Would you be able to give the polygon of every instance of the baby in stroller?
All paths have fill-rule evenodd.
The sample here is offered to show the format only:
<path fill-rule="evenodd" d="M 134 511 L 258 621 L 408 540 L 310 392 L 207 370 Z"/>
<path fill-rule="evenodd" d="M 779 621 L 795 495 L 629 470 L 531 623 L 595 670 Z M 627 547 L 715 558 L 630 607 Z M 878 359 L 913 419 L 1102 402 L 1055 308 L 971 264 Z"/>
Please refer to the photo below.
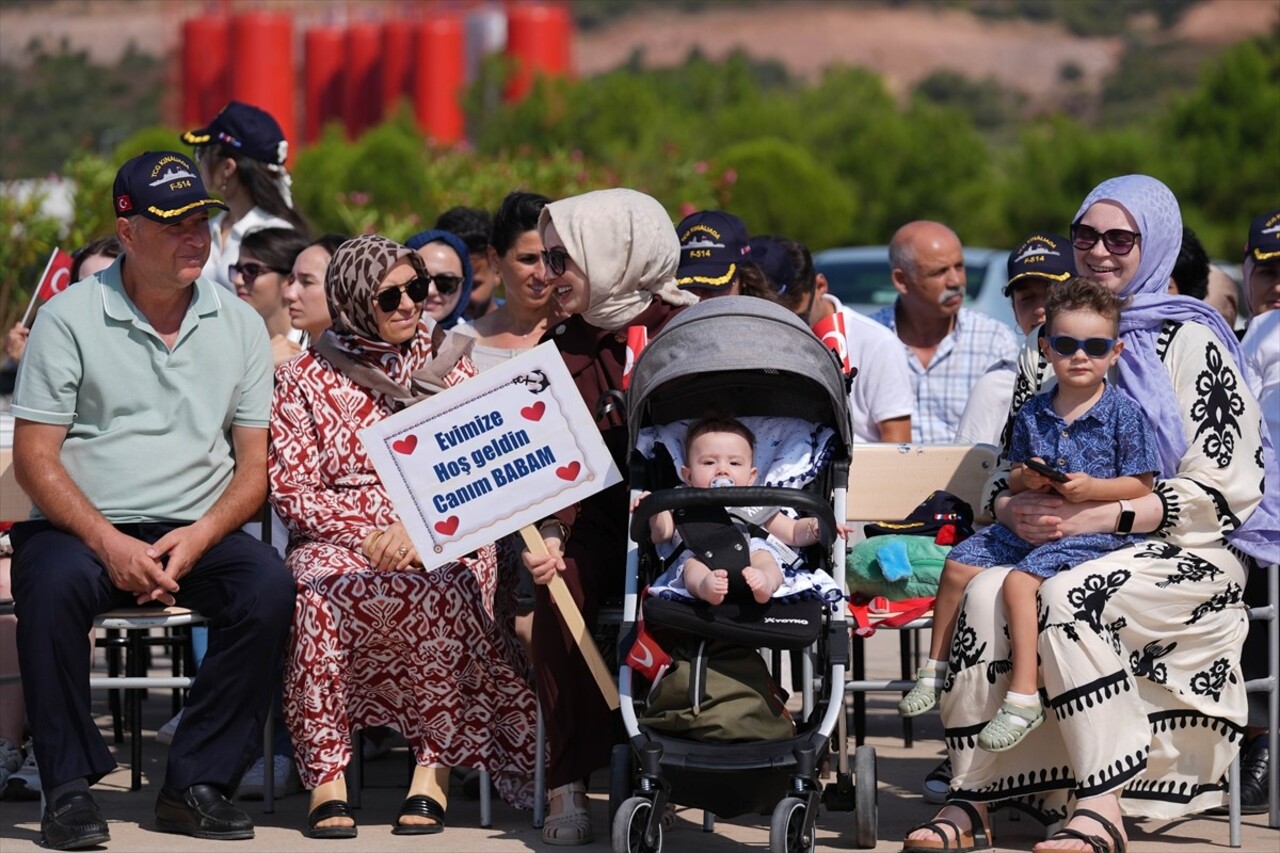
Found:
<path fill-rule="evenodd" d="M 669 568 L 657 584 L 676 590 L 684 589 L 691 596 L 717 606 L 728 597 L 738 600 L 750 597 L 760 604 L 768 602 L 785 582 L 781 565 L 793 562 L 797 555 L 786 547 L 806 547 L 820 542 L 818 518 L 793 519 L 774 506 L 691 509 L 658 512 L 649 520 L 651 536 L 655 545 L 661 545 Z M 691 424 L 685 438 L 685 464 L 680 467 L 680 480 L 694 489 L 754 485 L 759 471 L 753 464 L 755 435 L 737 419 L 711 414 Z M 643 492 L 637 495 L 633 508 L 649 493 Z M 846 537 L 849 529 L 841 524 L 839 533 Z"/>

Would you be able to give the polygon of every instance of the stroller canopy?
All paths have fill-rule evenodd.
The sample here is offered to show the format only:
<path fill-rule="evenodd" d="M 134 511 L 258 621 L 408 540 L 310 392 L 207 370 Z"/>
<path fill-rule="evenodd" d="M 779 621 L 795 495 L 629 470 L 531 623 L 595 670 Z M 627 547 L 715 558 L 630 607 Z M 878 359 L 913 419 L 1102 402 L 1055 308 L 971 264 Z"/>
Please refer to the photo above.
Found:
<path fill-rule="evenodd" d="M 852 432 L 845 379 L 837 356 L 791 311 L 763 299 L 743 296 L 724 296 L 701 302 L 679 312 L 645 348 L 634 365 L 627 394 L 627 415 L 631 446 L 635 447 L 640 428 L 651 423 L 701 416 L 708 409 L 728 415 L 789 415 L 828 425 L 837 433 L 846 449 L 851 446 Z"/>

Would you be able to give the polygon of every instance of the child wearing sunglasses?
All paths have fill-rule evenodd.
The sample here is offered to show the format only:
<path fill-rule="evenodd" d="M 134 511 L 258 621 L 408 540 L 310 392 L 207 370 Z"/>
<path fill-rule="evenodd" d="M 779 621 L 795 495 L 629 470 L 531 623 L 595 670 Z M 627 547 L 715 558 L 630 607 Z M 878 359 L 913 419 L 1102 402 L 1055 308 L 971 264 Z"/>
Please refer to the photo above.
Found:
<path fill-rule="evenodd" d="M 1050 287 L 1044 329 L 1038 342 L 1057 379 L 1046 392 L 1027 401 L 1017 413 L 1008 453 L 1012 467 L 1007 488 L 1014 493 L 1029 490 L 1056 492 L 1070 502 L 1116 500 L 1121 506 L 1115 533 L 1087 533 L 1033 546 L 998 522 L 952 548 L 945 564 L 936 601 L 929 660 L 918 672 L 915 687 L 898 703 L 901 714 L 912 718 L 935 706 L 948 674 L 948 661 L 941 658 L 950 646 L 966 585 L 982 569 L 1013 565 L 1002 586 L 1009 627 L 1011 677 L 1008 691 L 999 711 L 977 736 L 978 746 L 994 753 L 1011 749 L 1043 722 L 1045 712 L 1037 689 L 1038 589 L 1044 578 L 1143 539 L 1129 534 L 1135 517 L 1129 502 L 1151 492 L 1158 461 L 1151 428 L 1139 404 L 1105 380 L 1125 345 L 1117 338 L 1122 300 L 1102 285 L 1084 278 L 1073 278 Z M 964 642 L 950 653 L 965 655 Z"/>

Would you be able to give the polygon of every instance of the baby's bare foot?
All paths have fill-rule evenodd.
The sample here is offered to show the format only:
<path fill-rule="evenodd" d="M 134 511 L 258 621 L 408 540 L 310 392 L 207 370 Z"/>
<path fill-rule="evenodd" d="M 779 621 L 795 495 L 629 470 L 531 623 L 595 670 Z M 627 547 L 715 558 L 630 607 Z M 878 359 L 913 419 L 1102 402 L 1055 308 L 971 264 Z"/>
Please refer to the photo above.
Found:
<path fill-rule="evenodd" d="M 717 605 L 723 602 L 728 590 L 728 576 L 726 570 L 713 570 L 704 577 L 696 593 L 699 598 L 713 605 Z"/>
<path fill-rule="evenodd" d="M 771 599 L 773 591 L 765 575 L 753 567 L 743 568 L 743 579 L 752 592 L 753 597 L 756 602 L 762 604 L 766 603 Z"/>

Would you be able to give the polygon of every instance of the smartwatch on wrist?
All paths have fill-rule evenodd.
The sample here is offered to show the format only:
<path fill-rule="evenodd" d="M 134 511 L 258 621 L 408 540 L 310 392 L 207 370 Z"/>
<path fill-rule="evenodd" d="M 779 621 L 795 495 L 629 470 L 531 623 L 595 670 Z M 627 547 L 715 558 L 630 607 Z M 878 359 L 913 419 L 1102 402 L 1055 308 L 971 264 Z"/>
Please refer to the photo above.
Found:
<path fill-rule="evenodd" d="M 1127 535 L 1131 533 L 1136 517 L 1133 507 L 1130 501 L 1126 500 L 1118 500 L 1120 509 L 1114 533 L 1121 535 Z"/>

